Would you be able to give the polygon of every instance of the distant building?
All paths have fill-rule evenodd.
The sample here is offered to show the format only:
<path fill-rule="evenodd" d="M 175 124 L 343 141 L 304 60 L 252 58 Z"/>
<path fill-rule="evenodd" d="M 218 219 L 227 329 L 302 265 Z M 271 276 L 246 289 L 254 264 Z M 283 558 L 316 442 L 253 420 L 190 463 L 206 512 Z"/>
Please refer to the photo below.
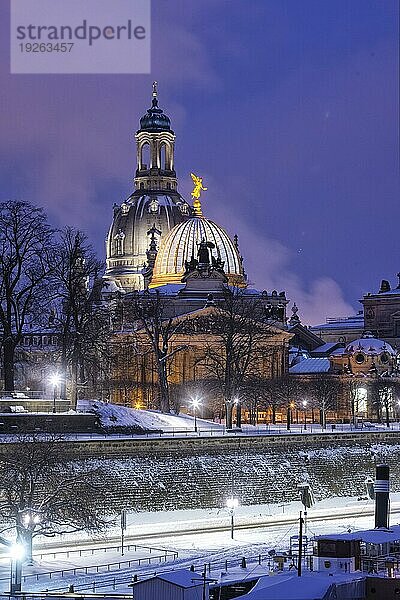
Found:
<path fill-rule="evenodd" d="M 396 348 L 400 346 L 400 272 L 398 276 L 399 280 L 398 286 L 392 289 L 389 281 L 383 279 L 377 293 L 367 293 L 360 302 L 364 306 L 357 315 L 338 318 L 328 318 L 326 323 L 310 327 L 313 332 L 327 342 L 339 342 L 348 343 L 362 336 L 364 332 L 370 332 L 377 337 L 382 339 Z"/>

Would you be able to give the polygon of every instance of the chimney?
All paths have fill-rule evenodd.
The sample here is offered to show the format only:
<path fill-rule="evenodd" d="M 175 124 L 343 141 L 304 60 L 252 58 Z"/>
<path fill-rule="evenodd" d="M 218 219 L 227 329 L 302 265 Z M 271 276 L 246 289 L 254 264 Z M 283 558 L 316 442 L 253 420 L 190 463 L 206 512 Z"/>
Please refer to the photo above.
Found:
<path fill-rule="evenodd" d="M 389 529 L 389 466 L 382 464 L 376 466 L 376 478 L 374 486 L 375 494 L 375 528 L 382 528 Z"/>

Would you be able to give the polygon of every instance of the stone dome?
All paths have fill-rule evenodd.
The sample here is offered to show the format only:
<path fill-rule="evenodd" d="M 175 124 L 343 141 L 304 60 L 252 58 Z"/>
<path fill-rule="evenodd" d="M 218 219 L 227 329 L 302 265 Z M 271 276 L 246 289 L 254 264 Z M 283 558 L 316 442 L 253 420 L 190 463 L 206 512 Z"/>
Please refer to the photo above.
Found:
<path fill-rule="evenodd" d="M 377 355 L 383 353 L 387 353 L 393 356 L 396 354 L 394 350 L 391 345 L 382 340 L 376 338 L 370 337 L 365 337 L 358 339 L 351 342 L 346 346 L 345 352 L 349 354 L 353 354 L 359 352 L 361 352 L 367 355 Z"/>
<path fill-rule="evenodd" d="M 215 244 L 212 253 L 216 259 L 220 259 L 223 264 L 224 271 L 231 285 L 245 286 L 245 276 L 241 257 L 237 248 L 223 228 L 202 216 L 194 216 L 175 226 L 162 241 L 156 258 L 150 288 L 170 283 L 179 283 L 185 273 L 185 261 L 190 261 L 193 256 L 197 258 L 198 246 L 202 239 Z"/>
<path fill-rule="evenodd" d="M 154 225 L 161 233 L 161 239 L 176 225 L 189 218 L 191 214 L 191 207 L 178 192 L 170 191 L 146 191 L 138 190 L 119 206 L 115 204 L 113 220 L 106 241 L 106 249 L 107 263 L 106 276 L 114 278 L 126 289 L 143 289 L 143 278 L 142 273 L 144 265 L 147 261 L 147 251 L 149 247 L 149 239 L 148 232 Z"/>

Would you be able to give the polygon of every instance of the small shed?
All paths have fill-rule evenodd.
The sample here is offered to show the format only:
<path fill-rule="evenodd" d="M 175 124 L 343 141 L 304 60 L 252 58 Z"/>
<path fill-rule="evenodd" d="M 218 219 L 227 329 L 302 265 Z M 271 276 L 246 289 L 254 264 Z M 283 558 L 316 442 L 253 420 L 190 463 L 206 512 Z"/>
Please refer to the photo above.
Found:
<path fill-rule="evenodd" d="M 209 597 L 208 583 L 201 574 L 185 569 L 182 569 L 156 575 L 144 580 L 133 583 L 133 596 L 134 600 L 200 600 Z"/>

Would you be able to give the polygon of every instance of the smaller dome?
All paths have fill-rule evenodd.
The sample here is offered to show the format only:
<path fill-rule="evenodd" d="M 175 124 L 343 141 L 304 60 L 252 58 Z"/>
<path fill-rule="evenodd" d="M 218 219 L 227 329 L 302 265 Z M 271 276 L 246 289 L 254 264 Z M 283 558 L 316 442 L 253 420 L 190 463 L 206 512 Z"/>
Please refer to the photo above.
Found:
<path fill-rule="evenodd" d="M 353 341 L 346 346 L 345 352 L 350 354 L 363 352 L 366 355 L 375 355 L 383 353 L 387 353 L 395 356 L 395 352 L 391 345 L 382 340 L 371 337 L 365 337 Z"/>
<path fill-rule="evenodd" d="M 140 119 L 140 130 L 145 131 L 171 131 L 170 123 L 171 125 L 170 119 L 163 111 L 162 109 L 158 107 L 158 101 L 157 97 L 153 97 L 152 102 L 152 107 L 148 109 L 146 114 Z"/>
<path fill-rule="evenodd" d="M 185 271 L 185 264 L 198 254 L 199 243 L 204 240 L 212 243 L 218 257 L 224 265 L 224 270 L 230 284 L 245 287 L 245 277 L 241 258 L 237 249 L 223 228 L 202 216 L 193 216 L 173 228 L 162 240 L 156 259 L 150 288 L 169 283 L 180 283 Z"/>

